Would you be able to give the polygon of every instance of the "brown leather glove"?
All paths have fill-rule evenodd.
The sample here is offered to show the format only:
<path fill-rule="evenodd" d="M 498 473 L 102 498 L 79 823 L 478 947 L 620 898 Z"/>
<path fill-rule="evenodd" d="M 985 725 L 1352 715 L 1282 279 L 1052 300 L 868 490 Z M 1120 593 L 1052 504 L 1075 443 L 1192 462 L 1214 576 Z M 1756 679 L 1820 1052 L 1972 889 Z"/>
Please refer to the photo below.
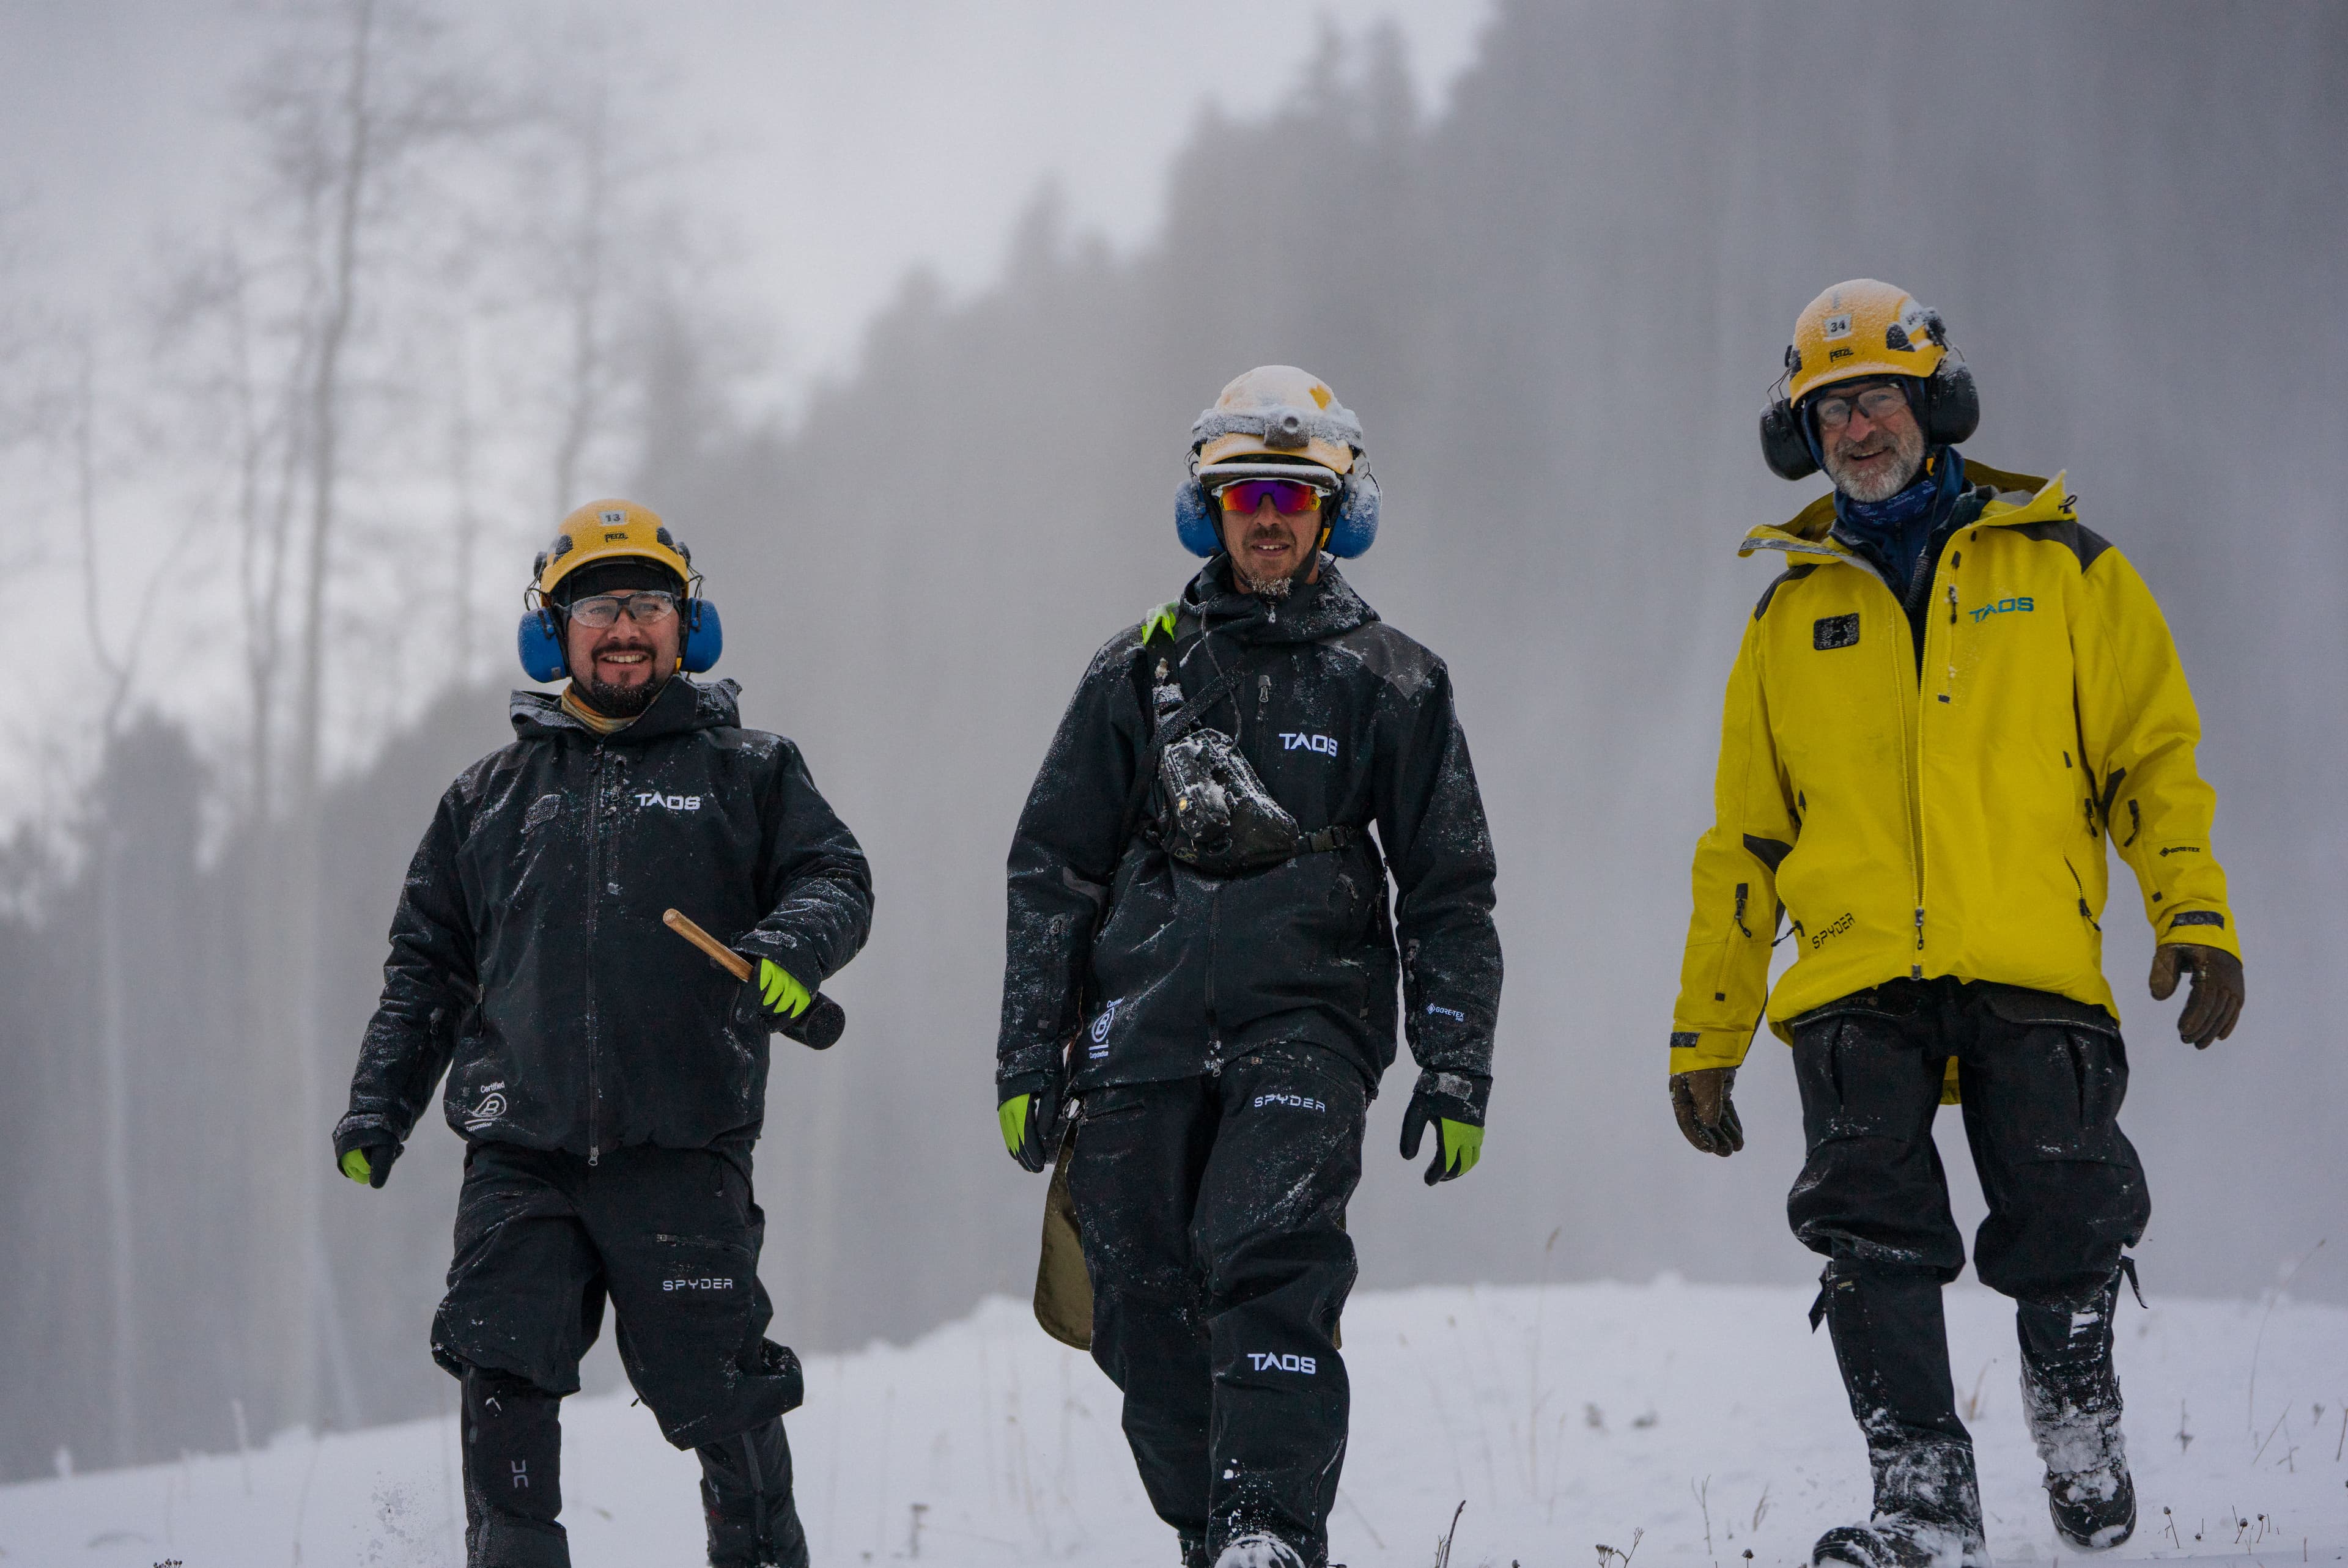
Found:
<path fill-rule="evenodd" d="M 2190 995 L 2178 1020 L 2179 1037 L 2200 1050 L 2230 1035 L 2245 1002 L 2245 973 L 2240 960 L 2221 949 L 2188 943 L 2168 943 L 2157 946 L 2149 978 L 2150 995 L 2157 1000 L 2166 1000 L 2176 991 L 2180 968 L 2194 975 Z"/>
<path fill-rule="evenodd" d="M 1686 1140 L 1699 1151 L 1726 1157 L 1745 1146 L 1740 1122 L 1730 1098 L 1736 1069 L 1724 1067 L 1692 1071 L 1670 1076 L 1670 1091 L 1674 1116 Z"/>

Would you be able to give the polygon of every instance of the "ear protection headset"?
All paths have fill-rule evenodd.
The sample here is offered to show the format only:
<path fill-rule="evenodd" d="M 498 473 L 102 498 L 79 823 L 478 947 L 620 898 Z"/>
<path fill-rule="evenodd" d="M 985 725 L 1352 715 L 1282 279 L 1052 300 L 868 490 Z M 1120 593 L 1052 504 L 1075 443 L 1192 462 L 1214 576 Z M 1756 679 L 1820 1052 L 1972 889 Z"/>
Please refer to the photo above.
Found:
<path fill-rule="evenodd" d="M 566 532 L 535 559 L 532 583 L 525 591 L 525 607 L 517 629 L 518 654 L 526 675 L 534 682 L 547 682 L 562 679 L 569 671 L 563 632 L 568 615 L 537 585 L 545 580 L 547 569 L 573 548 L 572 538 Z M 674 551 L 687 569 L 686 595 L 677 607 L 682 627 L 679 669 L 696 675 L 713 668 L 723 653 L 723 625 L 716 606 L 699 593 L 704 578 L 691 568 L 691 552 L 663 526 L 656 530 L 656 543 Z"/>
<path fill-rule="evenodd" d="M 1944 353 L 1930 377 L 1898 377 L 1930 448 L 1955 446 L 1970 438 L 1978 427 L 1981 413 L 1977 385 L 1971 370 L 1950 351 Z M 1816 388 L 1797 405 L 1784 391 L 1803 363 L 1797 347 L 1787 347 L 1784 371 L 1772 390 L 1776 395 L 1760 416 L 1759 435 L 1766 463 L 1781 479 L 1798 480 L 1820 470 L 1822 455 L 1811 427 L 1807 405 L 1810 399 L 1834 384 Z M 1925 317 L 1927 334 L 1945 350 L 1949 349 L 1941 317 L 1933 312 Z"/>

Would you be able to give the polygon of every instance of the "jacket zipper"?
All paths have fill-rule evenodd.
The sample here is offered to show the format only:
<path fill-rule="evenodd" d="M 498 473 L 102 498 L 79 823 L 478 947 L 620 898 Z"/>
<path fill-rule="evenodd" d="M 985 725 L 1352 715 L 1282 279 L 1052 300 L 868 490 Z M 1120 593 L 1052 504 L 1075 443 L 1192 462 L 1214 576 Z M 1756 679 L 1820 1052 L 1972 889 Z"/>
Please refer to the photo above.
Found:
<path fill-rule="evenodd" d="M 585 925 L 585 938 L 591 971 L 592 967 L 592 952 L 602 880 L 601 866 L 602 827 L 606 807 L 604 771 L 607 749 L 598 742 L 594 746 L 589 829 L 588 894 Z M 600 1153 L 597 1051 L 598 1019 L 593 989 L 590 985 L 585 999 L 585 1040 L 587 1075 L 587 1102 L 588 1165 L 596 1167 Z"/>
<path fill-rule="evenodd" d="M 1914 694 L 1916 733 L 1913 799 L 1916 904 L 1915 908 L 1915 958 L 1911 964 L 1911 978 L 1921 979 L 1924 973 L 1929 854 L 1923 796 L 1925 729 L 1930 705 L 1924 703 L 1923 671 L 1934 654 L 1930 616 L 1923 616 L 1923 644 L 1913 662 L 1916 677 Z M 1953 575 L 1962 554 L 1953 549 L 1953 537 L 1944 545 L 1941 563 L 1934 567 L 1934 579 L 1945 581 L 1951 631 L 1944 636 L 1953 638 L 1958 621 L 1958 590 Z M 1952 651 L 1941 651 L 1942 667 L 1952 676 Z M 1948 692 L 1936 693 L 1941 704 L 1951 701 Z"/>
<path fill-rule="evenodd" d="M 1922 789 L 1922 708 L 1920 651 L 1911 648 L 1910 660 L 1900 661 L 1895 638 L 1887 638 L 1884 644 L 1900 669 L 1894 678 L 1910 677 L 1899 689 L 1907 701 L 1915 728 L 1914 747 L 1902 749 L 1905 803 L 1910 815 L 1911 887 L 1913 891 L 1915 943 L 1910 978 L 1921 980 L 1924 972 L 1922 959 L 1925 945 L 1925 859 Z M 1904 602 L 1897 600 L 1900 626 L 1914 633 Z M 1929 621 L 1923 651 L 1929 651 Z"/>

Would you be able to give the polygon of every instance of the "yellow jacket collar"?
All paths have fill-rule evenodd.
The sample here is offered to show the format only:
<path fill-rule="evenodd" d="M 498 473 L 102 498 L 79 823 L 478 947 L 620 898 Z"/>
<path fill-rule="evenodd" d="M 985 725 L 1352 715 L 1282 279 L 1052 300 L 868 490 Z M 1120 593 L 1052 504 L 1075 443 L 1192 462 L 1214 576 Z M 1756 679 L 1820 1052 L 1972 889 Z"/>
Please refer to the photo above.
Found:
<path fill-rule="evenodd" d="M 1995 492 L 1978 518 L 1974 526 L 2012 526 L 2075 519 L 2064 470 L 2050 479 L 1997 469 L 1967 459 L 1964 477 L 1972 486 L 1987 485 Z M 1832 490 L 1814 500 L 1785 524 L 1755 527 L 1739 545 L 1738 556 L 1746 558 L 1757 550 L 1775 550 L 1794 555 L 1862 562 L 1857 554 L 1830 536 L 1835 517 Z"/>

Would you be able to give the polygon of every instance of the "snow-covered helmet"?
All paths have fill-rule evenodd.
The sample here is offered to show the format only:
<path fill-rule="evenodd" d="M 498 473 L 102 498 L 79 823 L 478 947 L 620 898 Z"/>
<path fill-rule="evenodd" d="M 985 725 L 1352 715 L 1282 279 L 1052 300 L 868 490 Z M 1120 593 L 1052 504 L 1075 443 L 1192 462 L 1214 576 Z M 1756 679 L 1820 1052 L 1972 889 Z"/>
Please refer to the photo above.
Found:
<path fill-rule="evenodd" d="M 1379 493 L 1376 479 L 1365 465 L 1362 426 L 1357 416 L 1341 404 L 1325 382 L 1293 365 L 1266 365 L 1251 369 L 1229 383 L 1192 426 L 1189 473 L 1177 489 L 1176 518 L 1180 541 L 1197 556 L 1210 557 L 1222 548 L 1212 491 L 1220 485 L 1252 477 L 1305 478 L 1335 491 L 1334 505 L 1324 506 L 1322 547 L 1339 558 L 1358 557 L 1374 542 L 1378 526 Z"/>

